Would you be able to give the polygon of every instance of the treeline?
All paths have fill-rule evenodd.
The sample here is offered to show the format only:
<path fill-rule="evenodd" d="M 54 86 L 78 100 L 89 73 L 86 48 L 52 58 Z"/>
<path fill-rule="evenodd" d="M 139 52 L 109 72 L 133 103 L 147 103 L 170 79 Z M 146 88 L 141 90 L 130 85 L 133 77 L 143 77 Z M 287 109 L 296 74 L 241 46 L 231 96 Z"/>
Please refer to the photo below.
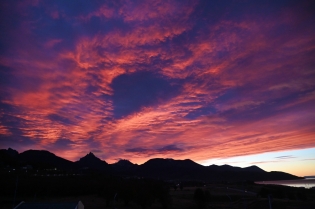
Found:
<path fill-rule="evenodd" d="M 73 176 L 49 176 L 51 177 L 43 176 L 22 176 L 18 177 L 6 176 L 6 178 L 1 178 L 0 183 L 1 185 L 0 196 L 7 197 L 13 197 L 16 191 L 16 198 L 19 199 L 27 197 L 37 199 L 42 199 L 54 197 L 80 196 L 83 195 L 98 195 L 106 200 L 106 205 L 110 206 L 114 204 L 118 201 L 123 202 L 127 206 L 131 203 L 139 205 L 144 209 L 150 206 L 155 202 L 159 202 L 161 204 L 161 208 L 170 208 L 172 201 L 169 192 L 170 185 L 162 181 L 150 179 L 126 179 L 114 176 L 108 176 L 93 174 L 95 175 Z"/>

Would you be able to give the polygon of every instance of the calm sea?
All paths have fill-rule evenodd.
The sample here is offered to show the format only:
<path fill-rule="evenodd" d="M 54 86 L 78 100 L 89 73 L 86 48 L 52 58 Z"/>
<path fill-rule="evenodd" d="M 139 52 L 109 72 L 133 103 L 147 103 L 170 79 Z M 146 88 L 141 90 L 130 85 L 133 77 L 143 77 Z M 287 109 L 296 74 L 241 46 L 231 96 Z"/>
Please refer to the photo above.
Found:
<path fill-rule="evenodd" d="M 315 187 L 315 179 L 301 179 L 297 180 L 290 180 L 272 181 L 264 181 L 256 182 L 254 183 L 261 184 L 267 184 L 284 185 L 294 187 L 303 187 L 308 188 Z"/>

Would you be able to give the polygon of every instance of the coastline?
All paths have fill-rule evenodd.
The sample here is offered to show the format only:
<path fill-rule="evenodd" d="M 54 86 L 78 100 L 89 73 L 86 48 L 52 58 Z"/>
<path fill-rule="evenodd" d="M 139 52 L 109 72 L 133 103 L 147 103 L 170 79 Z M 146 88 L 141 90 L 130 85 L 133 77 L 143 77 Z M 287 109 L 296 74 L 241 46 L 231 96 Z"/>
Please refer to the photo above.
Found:
<path fill-rule="evenodd" d="M 302 178 L 304 179 L 292 180 L 285 180 L 267 181 L 262 181 L 254 182 L 257 184 L 266 184 L 281 185 L 295 187 L 299 187 L 310 188 L 315 187 L 315 178 Z"/>

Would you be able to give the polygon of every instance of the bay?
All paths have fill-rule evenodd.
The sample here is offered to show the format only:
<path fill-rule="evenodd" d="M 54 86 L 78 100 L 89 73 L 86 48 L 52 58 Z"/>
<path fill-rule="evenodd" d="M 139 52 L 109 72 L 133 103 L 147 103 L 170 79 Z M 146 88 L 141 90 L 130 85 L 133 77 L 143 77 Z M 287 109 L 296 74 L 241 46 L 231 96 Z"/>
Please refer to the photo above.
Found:
<path fill-rule="evenodd" d="M 315 187 L 315 179 L 311 178 L 312 179 L 306 179 L 290 180 L 286 180 L 268 181 L 264 181 L 256 182 L 254 183 L 261 184 L 267 184 L 282 185 L 294 187 L 301 187 L 310 188 Z"/>

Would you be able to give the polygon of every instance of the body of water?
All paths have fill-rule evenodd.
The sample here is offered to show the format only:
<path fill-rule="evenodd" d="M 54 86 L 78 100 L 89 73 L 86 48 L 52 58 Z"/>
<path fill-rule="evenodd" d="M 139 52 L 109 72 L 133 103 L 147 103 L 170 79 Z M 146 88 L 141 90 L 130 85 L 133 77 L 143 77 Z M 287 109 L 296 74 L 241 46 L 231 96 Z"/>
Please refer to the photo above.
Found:
<path fill-rule="evenodd" d="M 315 179 L 313 178 L 309 178 L 311 179 L 304 179 L 292 180 L 288 180 L 270 181 L 264 181 L 256 182 L 254 183 L 261 184 L 267 184 L 282 185 L 294 187 L 303 187 L 308 188 L 315 187 Z"/>

